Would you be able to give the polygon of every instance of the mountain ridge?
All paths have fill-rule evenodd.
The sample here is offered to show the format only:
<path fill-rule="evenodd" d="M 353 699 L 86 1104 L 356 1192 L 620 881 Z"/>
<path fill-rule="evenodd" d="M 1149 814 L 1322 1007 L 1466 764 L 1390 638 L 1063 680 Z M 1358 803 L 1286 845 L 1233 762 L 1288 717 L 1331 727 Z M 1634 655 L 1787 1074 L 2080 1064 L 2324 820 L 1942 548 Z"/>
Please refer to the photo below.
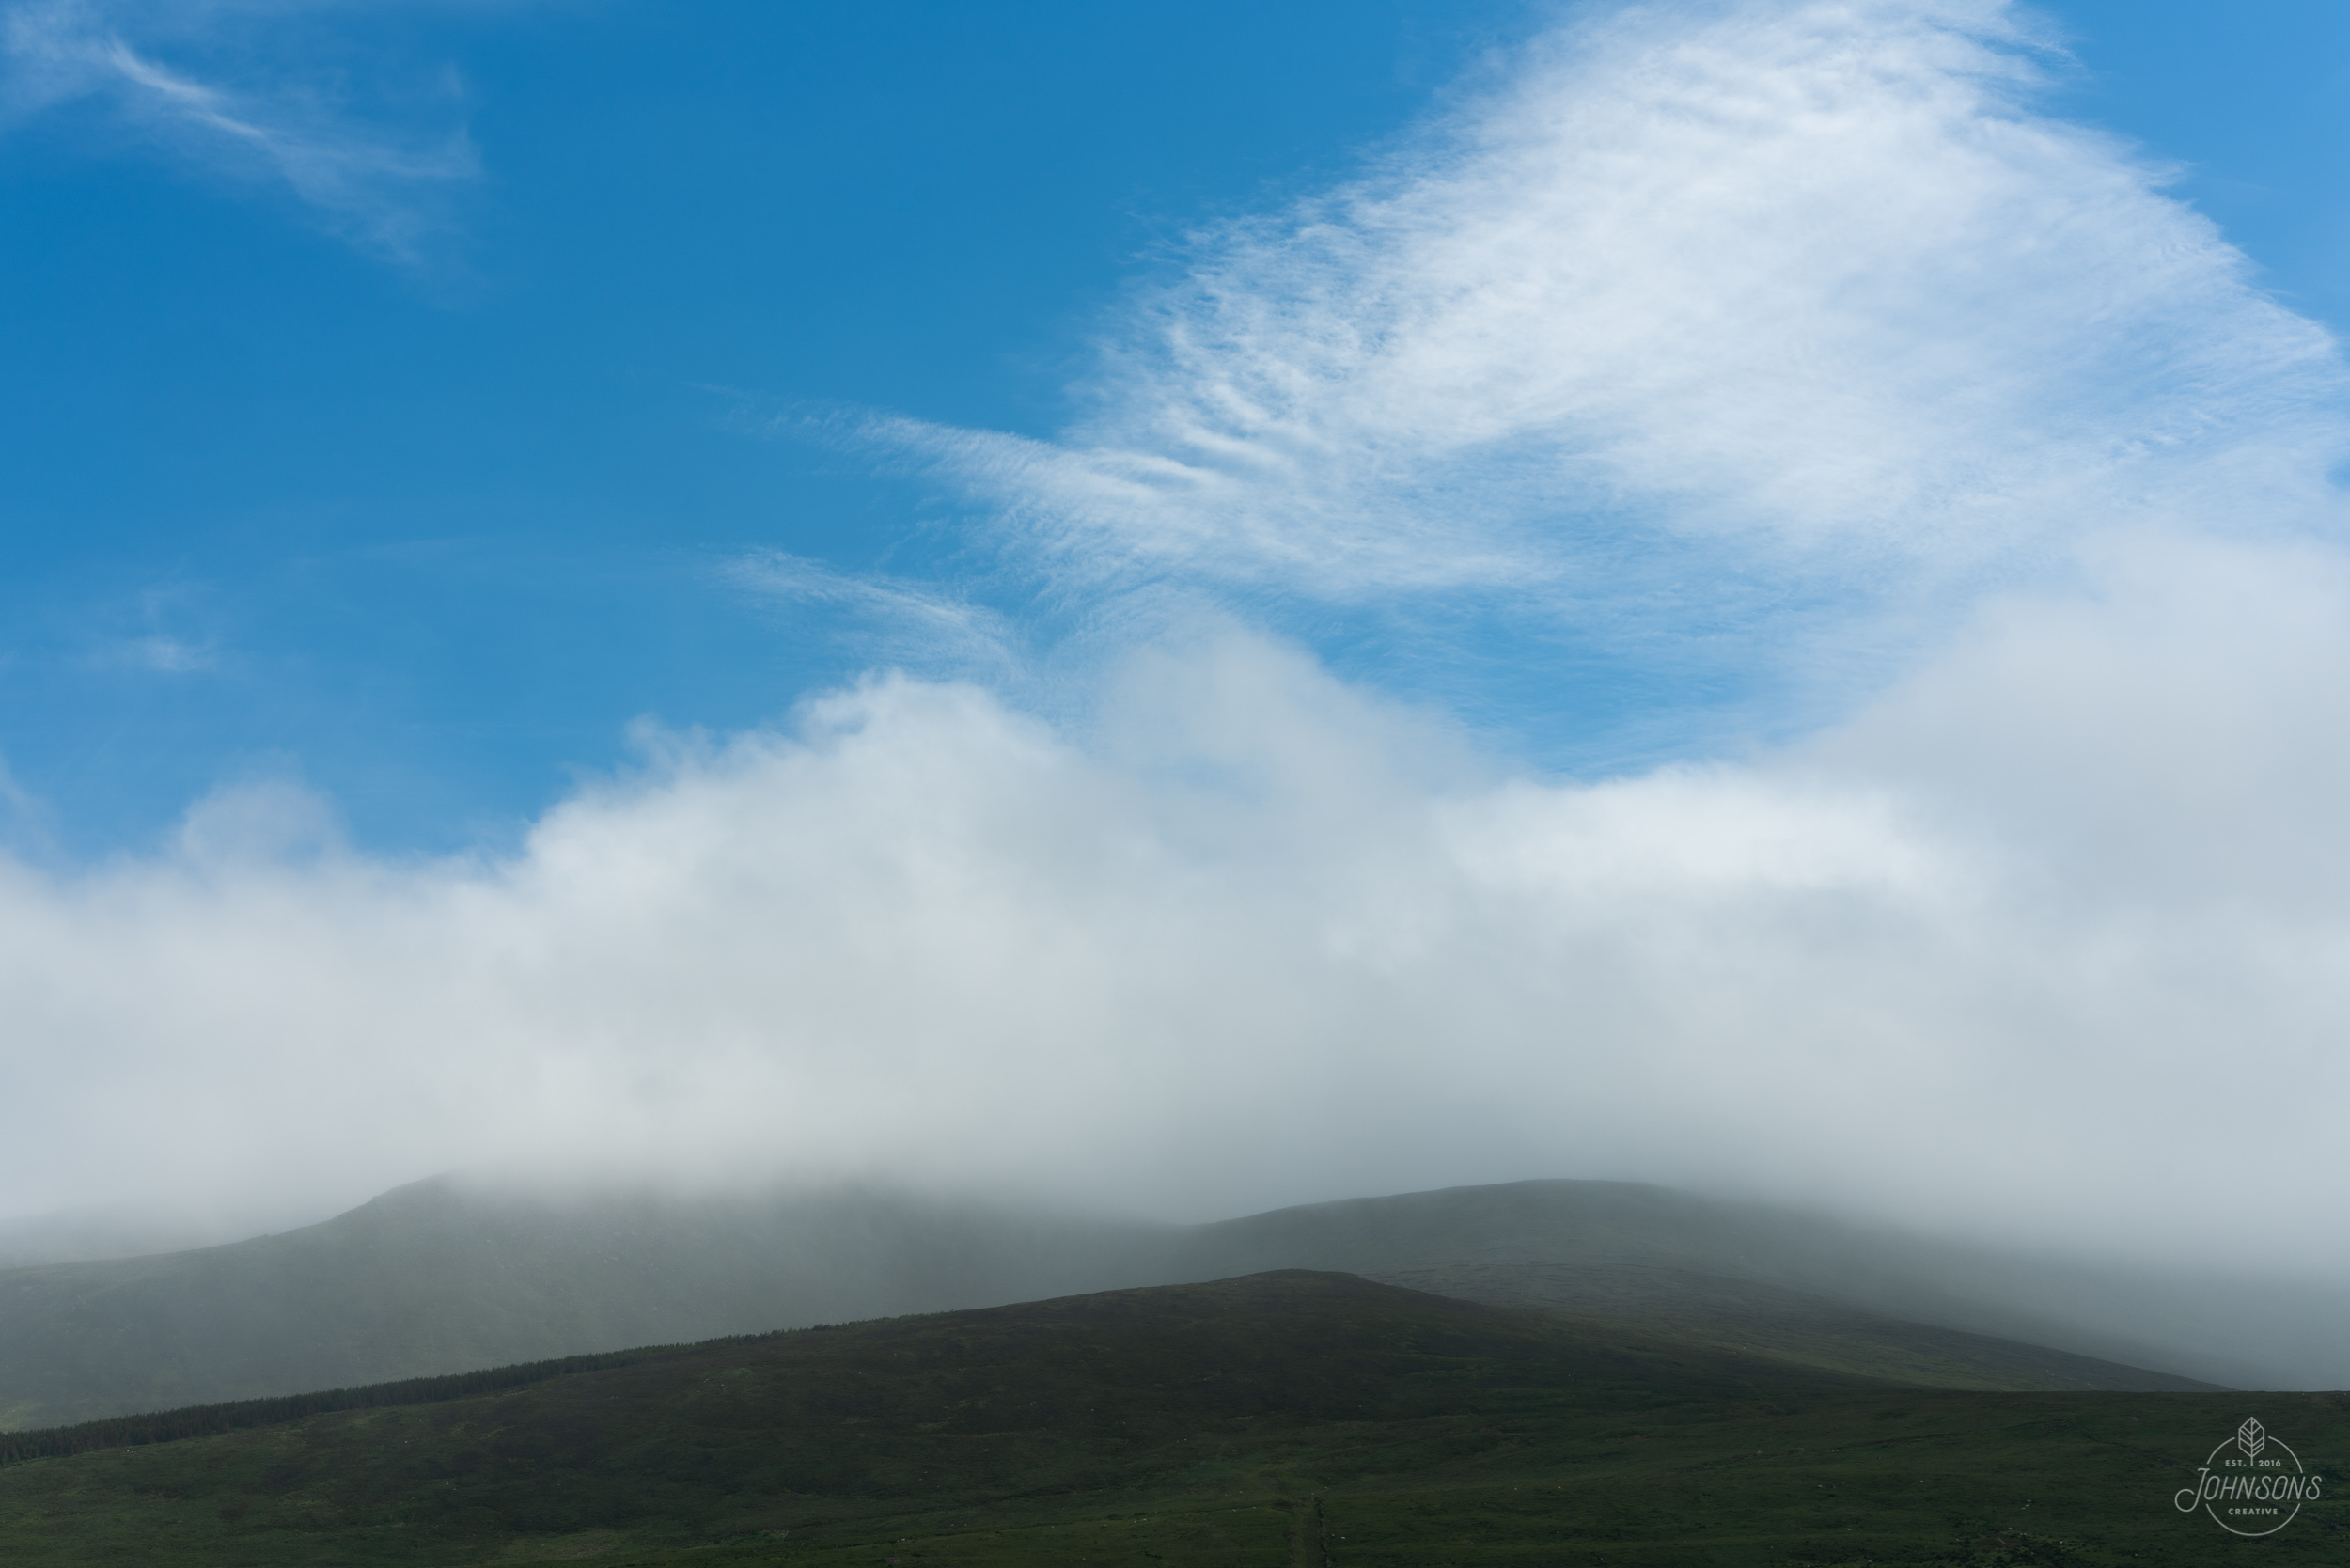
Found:
<path fill-rule="evenodd" d="M 650 1193 L 515 1194 L 439 1179 L 403 1186 L 319 1226 L 194 1252 L 0 1272 L 0 1426 L 22 1428 L 120 1413 L 436 1374 L 659 1343 L 1302 1267 L 1333 1270 L 1486 1300 L 1669 1328 L 1693 1341 L 1946 1387 L 2179 1388 L 2246 1383 L 2083 1314 L 2055 1334 L 2018 1332 L 2059 1315 L 1982 1303 L 1945 1278 L 2004 1271 L 2044 1297 L 2077 1288 L 2077 1278 L 2032 1282 L 2029 1262 L 1995 1260 L 1801 1216 L 1627 1184 L 1542 1182 L 1345 1200 L 1188 1227 L 1089 1219 L 860 1188 L 684 1199 Z M 1884 1285 L 1910 1268 L 1906 1294 Z M 2109 1318 L 2123 1288 L 2105 1286 Z"/>

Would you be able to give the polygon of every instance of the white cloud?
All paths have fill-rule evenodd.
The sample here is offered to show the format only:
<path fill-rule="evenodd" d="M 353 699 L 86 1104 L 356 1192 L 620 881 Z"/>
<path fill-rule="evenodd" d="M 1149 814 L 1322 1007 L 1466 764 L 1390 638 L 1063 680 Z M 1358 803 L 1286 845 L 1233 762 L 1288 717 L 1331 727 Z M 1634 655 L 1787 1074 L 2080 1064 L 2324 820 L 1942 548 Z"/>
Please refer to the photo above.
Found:
<path fill-rule="evenodd" d="M 184 165 L 232 180 L 282 185 L 336 232 L 364 249 L 403 263 L 418 263 L 447 227 L 446 193 L 479 174 L 476 151 L 461 127 L 422 128 L 381 116 L 366 118 L 320 73 L 289 62 L 276 33 L 320 5 L 142 4 L 137 0 L 18 0 L 0 8 L 0 127 L 81 102 L 106 105 L 121 125 Z M 444 116 L 459 97 L 453 79 L 445 76 L 430 96 Z M 204 66 L 174 63 L 176 55 L 195 55 Z"/>
<path fill-rule="evenodd" d="M 1491 776 L 1437 727 L 1337 685 L 1298 654 L 1242 635 L 1138 655 L 1104 701 L 1117 725 L 1077 745 L 969 687 L 885 680 L 816 703 L 797 732 L 657 746 L 639 776 L 588 791 L 552 813 L 512 858 L 398 866 L 343 851 L 298 796 L 238 794 L 206 805 L 171 855 L 74 875 L 0 875 L 0 992 L 11 999 L 0 1166 L 16 1204 L 162 1191 L 347 1199 L 432 1168 L 494 1161 L 817 1169 L 1083 1193 L 1092 1200 L 1199 1214 L 1358 1191 L 1560 1172 L 1696 1181 L 2108 1246 L 2257 1259 L 2298 1233 L 2300 1207 L 2240 1201 L 2332 1184 L 2341 1160 L 2329 1129 L 2350 1071 L 2331 1032 L 2350 996 L 2350 918 L 2330 803 L 2350 788 L 2350 760 L 2278 750 L 2200 770 L 2198 831 L 2165 811 L 2114 817 L 2102 792 L 2050 795 L 2033 761 L 2052 723 L 2129 776 L 2128 745 L 2192 743 L 2257 695 L 2222 680 L 2154 731 L 2123 703 L 2135 681 L 2126 617 L 2044 604 L 1993 616 L 1971 658 L 2027 679 L 1964 682 L 1991 716 L 1945 740 L 1935 680 L 1794 754 L 1587 787 Z M 2330 584 L 2324 626 L 2229 617 L 2252 666 L 2335 653 L 2350 599 Z M 2331 861 L 2301 876 L 2233 851 L 2297 832 Z M 2053 695 L 2027 678 L 2040 650 L 2069 641 L 2085 676 Z M 1961 745 L 2016 761 L 1959 788 L 1930 753 Z M 2231 570 L 2289 582 L 2296 564 L 2244 552 Z"/>

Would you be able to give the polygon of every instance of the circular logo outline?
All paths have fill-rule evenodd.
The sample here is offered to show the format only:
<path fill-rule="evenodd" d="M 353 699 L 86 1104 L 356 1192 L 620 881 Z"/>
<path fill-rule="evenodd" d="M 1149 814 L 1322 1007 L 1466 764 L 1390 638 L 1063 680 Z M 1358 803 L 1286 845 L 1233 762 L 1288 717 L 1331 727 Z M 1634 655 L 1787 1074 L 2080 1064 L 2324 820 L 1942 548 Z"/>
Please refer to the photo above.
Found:
<path fill-rule="evenodd" d="M 2224 1529 L 2244 1538 L 2259 1538 L 2278 1532 L 2293 1522 L 2309 1498 L 2253 1497 L 2248 1493 L 2244 1500 L 2294 1501 L 2292 1512 L 2274 1525 L 2260 1530 L 2240 1529 L 2220 1517 L 2213 1504 L 2231 1478 L 2223 1473 L 2215 1474 L 2215 1464 L 2221 1452 L 2232 1447 L 2241 1450 L 2248 1463 L 2271 1446 L 2281 1450 L 2293 1460 L 2295 1477 L 2307 1478 L 2308 1472 L 2290 1445 L 2269 1434 L 2254 1417 L 2248 1417 L 2235 1435 L 2215 1446 L 2199 1470 L 2197 1482 L 2174 1494 L 2173 1505 L 2180 1513 L 2193 1513 L 2199 1505 Z M 2182 1504 L 2181 1497 L 2193 1499 Z"/>

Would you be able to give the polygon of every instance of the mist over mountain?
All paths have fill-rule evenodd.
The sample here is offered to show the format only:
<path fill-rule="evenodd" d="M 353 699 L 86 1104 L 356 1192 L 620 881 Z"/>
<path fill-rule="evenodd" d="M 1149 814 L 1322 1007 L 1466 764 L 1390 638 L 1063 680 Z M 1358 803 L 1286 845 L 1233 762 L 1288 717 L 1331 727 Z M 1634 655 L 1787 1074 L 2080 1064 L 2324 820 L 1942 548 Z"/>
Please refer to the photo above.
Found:
<path fill-rule="evenodd" d="M 1551 1180 L 1304 1206 L 1199 1228 L 1183 1244 L 1229 1273 L 1247 1272 L 1277 1257 L 1455 1295 L 1651 1321 L 1670 1320 L 1697 1292 L 1737 1281 L 1899 1318 L 2032 1343 L 2237 1387 L 2335 1388 L 2350 1383 L 2350 1350 L 2337 1331 L 2350 1290 L 2304 1275 L 2096 1265 L 2064 1254 L 1996 1247 L 1777 1206 L 1730 1201 L 1635 1184 Z M 1737 1292 L 1725 1322 L 1752 1321 L 1778 1306 L 1771 1294 Z"/>
<path fill-rule="evenodd" d="M 9 1271 L 0 1294 L 0 1419 L 15 1424 L 472 1369 L 560 1355 L 1069 1294 L 1145 1275 L 1162 1238 L 1156 1231 L 857 1190 L 687 1200 L 646 1191 L 559 1197 L 440 1180 L 405 1186 L 323 1224 L 217 1247 L 164 1256 Z"/>
<path fill-rule="evenodd" d="M 243 1239 L 262 1228 L 202 1211 L 123 1205 L 77 1209 L 0 1219 L 0 1269 L 180 1251 Z"/>
<path fill-rule="evenodd" d="M 2313 1388 L 2350 1381 L 2338 1326 L 2350 1296 L 2271 1278 L 2102 1270 L 1623 1183 L 1538 1182 L 1312 1205 L 1200 1226 L 1142 1225 L 858 1187 L 691 1197 L 630 1189 L 556 1195 L 443 1179 L 408 1185 L 318 1227 L 186 1253 L 0 1272 L 0 1420 L 17 1428 L 133 1411 L 444 1373 L 583 1353 L 1300 1267 L 1343 1272 L 1469 1300 L 1565 1312 L 1793 1365 L 1934 1387 L 2003 1388 Z"/>

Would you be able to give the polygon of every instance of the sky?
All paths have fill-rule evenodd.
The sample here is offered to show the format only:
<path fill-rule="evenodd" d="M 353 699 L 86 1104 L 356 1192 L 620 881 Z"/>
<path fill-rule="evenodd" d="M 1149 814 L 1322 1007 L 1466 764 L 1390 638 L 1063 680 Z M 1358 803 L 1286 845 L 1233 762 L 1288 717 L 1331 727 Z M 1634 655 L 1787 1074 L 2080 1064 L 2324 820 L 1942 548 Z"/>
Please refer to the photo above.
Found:
<path fill-rule="evenodd" d="M 433 1170 L 494 1165 L 969 1184 L 1185 1218 L 1368 1192 L 1559 1174 L 1670 1181 L 2068 1248 L 2341 1272 L 2300 1205 L 2335 1188 L 2350 984 L 2350 565 L 2342 497 L 2349 19 L 2331 7 L 1802 0 L 1636 5 L 653 6 L 619 0 L 8 0 L 0 5 L 0 1215 L 172 1196 L 261 1218 L 319 1215 Z"/>

